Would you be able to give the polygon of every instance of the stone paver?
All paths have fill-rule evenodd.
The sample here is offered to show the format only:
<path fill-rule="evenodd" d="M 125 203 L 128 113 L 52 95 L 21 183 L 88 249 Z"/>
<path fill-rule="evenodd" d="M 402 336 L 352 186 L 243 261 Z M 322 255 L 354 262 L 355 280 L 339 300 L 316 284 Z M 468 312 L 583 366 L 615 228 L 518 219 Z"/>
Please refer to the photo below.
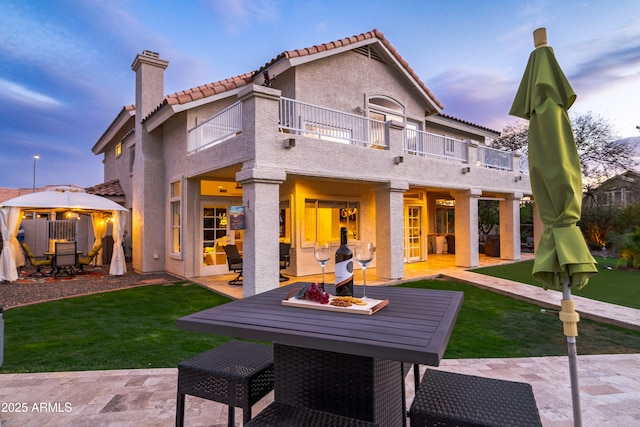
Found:
<path fill-rule="evenodd" d="M 0 375 L 0 418 L 2 427 L 85 426 L 126 426 L 145 427 L 174 425 L 177 369 L 127 370 Z M 600 355 L 578 356 L 583 427 L 640 427 L 640 354 L 623 355 Z M 568 363 L 568 357 L 539 357 L 533 358 L 443 360 L 438 369 L 493 378 L 526 382 L 532 385 L 544 427 L 569 427 L 574 426 Z M 450 258 L 431 257 L 429 264 L 408 265 L 406 281 L 435 276 L 447 276 L 548 307 L 559 307 L 560 293 L 478 274 L 452 267 Z M 575 297 L 577 311 L 583 316 L 606 321 L 640 329 L 640 311 Z M 226 426 L 227 408 L 219 404 L 188 396 L 186 403 L 186 426 Z M 236 298 L 242 297 L 242 288 L 228 285 L 224 277 L 196 280 L 199 284 Z M 367 270 L 367 283 L 373 286 L 386 284 L 375 276 L 375 269 Z M 408 405 L 413 398 L 413 375 L 409 373 L 406 383 Z M 254 407 L 254 415 L 273 400 L 272 393 Z M 309 276 L 291 280 L 318 281 L 320 276 Z M 241 425 L 241 410 L 236 411 L 236 425 Z M 485 263 L 501 261 L 482 258 Z"/>

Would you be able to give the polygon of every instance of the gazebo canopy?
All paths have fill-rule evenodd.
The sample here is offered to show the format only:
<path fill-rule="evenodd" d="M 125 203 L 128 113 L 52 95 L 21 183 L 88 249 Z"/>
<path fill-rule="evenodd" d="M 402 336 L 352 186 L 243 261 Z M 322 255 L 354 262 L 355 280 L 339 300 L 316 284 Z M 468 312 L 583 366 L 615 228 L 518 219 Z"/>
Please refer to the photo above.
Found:
<path fill-rule="evenodd" d="M 106 198 L 99 196 L 87 193 L 83 190 L 75 187 L 64 186 L 62 187 L 55 187 L 42 192 L 32 193 L 14 198 L 1 203 L 0 207 L 17 207 L 24 211 L 75 211 L 83 213 L 89 213 L 103 211 L 128 211 L 124 207 Z"/>
<path fill-rule="evenodd" d="M 13 281 L 18 280 L 16 261 L 22 254 L 17 238 L 17 232 L 21 218 L 20 212 L 47 211 L 51 212 L 70 211 L 86 214 L 109 212 L 113 218 L 114 250 L 110 266 L 110 274 L 121 275 L 126 272 L 126 266 L 122 244 L 126 221 L 127 209 L 119 204 L 100 196 L 90 194 L 79 188 L 67 186 L 63 187 L 55 187 L 45 191 L 17 197 L 1 203 L 0 208 L 0 230 L 3 240 L 3 249 L 0 258 L 0 280 Z"/>

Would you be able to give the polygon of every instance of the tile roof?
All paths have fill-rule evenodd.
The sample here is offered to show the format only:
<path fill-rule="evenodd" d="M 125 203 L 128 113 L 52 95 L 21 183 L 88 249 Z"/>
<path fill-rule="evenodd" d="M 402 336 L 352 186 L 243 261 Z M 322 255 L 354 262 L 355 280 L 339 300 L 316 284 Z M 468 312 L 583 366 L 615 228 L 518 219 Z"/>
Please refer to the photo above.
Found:
<path fill-rule="evenodd" d="M 263 70 L 267 68 L 284 58 L 289 59 L 310 55 L 353 44 L 369 39 L 376 38 L 383 44 L 394 57 L 416 81 L 420 86 L 433 100 L 441 109 L 444 107 L 431 91 L 428 89 L 415 72 L 391 44 L 381 31 L 374 29 L 374 30 L 364 33 L 345 38 L 327 43 L 306 48 L 288 51 L 283 52 L 255 72 L 254 76 L 261 74 Z"/>
<path fill-rule="evenodd" d="M 5 201 L 21 196 L 34 193 L 34 192 L 32 187 L 26 188 L 16 188 L 0 187 L 0 205 Z M 72 184 L 61 185 L 57 184 L 53 185 L 48 185 L 41 187 L 35 189 L 35 192 L 41 192 L 49 190 L 51 188 L 60 187 L 64 187 L 81 188 L 77 186 Z"/>
<path fill-rule="evenodd" d="M 381 31 L 375 29 L 371 31 L 334 41 L 306 48 L 287 51 L 282 52 L 257 70 L 230 78 L 189 89 L 165 96 L 163 102 L 144 118 L 143 122 L 168 105 L 181 105 L 251 84 L 256 76 L 261 75 L 262 71 L 284 58 L 289 59 L 310 55 L 353 44 L 366 40 L 376 38 L 381 42 L 401 65 L 405 68 L 407 72 L 440 108 L 444 108 L 442 104 L 420 79 L 415 72 L 385 37 Z"/>
<path fill-rule="evenodd" d="M 131 114 L 131 112 L 135 112 L 135 105 L 127 105 L 122 108 L 98 140 L 99 141 L 105 136 L 114 125 L 123 115 L 128 113 Z M 98 144 L 97 142 L 96 145 Z"/>
<path fill-rule="evenodd" d="M 251 84 L 253 72 L 230 78 L 189 89 L 165 96 L 163 102 L 151 112 L 148 116 L 143 119 L 143 122 L 160 110 L 166 106 L 171 105 L 180 105 L 201 99 Z"/>
<path fill-rule="evenodd" d="M 110 197 L 119 196 L 125 196 L 124 192 L 122 188 L 118 179 L 108 181 L 85 189 L 86 192 L 90 194 L 102 196 L 112 196 Z"/>
<path fill-rule="evenodd" d="M 436 114 L 444 118 L 464 124 L 488 131 L 494 133 L 499 134 L 502 132 L 483 126 L 464 120 L 448 115 L 447 115 L 440 113 L 441 114 Z"/>

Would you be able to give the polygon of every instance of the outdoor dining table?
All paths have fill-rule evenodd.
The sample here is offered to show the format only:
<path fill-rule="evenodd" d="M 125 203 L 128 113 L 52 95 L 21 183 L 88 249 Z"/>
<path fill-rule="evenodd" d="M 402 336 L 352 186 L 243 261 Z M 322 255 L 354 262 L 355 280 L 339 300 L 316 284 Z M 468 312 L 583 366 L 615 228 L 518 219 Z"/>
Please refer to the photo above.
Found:
<path fill-rule="evenodd" d="M 438 366 L 447 346 L 463 300 L 463 293 L 454 291 L 418 289 L 399 287 L 369 287 L 366 294 L 369 298 L 390 301 L 385 307 L 371 315 L 311 309 L 283 305 L 282 300 L 296 288 L 301 288 L 305 283 L 298 282 L 192 314 L 177 320 L 177 326 L 182 329 L 253 340 L 274 342 L 275 401 L 294 406 L 319 410 L 372 422 L 386 427 L 401 426 L 405 422 L 404 401 L 404 363 Z M 362 295 L 362 287 L 355 286 L 355 296 Z M 334 294 L 334 287 L 326 285 L 327 292 Z"/>

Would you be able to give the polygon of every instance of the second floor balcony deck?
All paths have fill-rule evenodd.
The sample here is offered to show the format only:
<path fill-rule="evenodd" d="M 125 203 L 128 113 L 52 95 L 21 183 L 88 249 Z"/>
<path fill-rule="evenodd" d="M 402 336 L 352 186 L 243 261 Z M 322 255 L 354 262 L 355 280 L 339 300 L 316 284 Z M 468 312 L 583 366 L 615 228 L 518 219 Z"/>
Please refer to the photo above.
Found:
<path fill-rule="evenodd" d="M 283 97 L 279 98 L 279 116 L 278 131 L 320 140 L 348 144 L 364 148 L 372 148 L 385 151 L 390 149 L 390 127 L 392 122 L 385 122 L 350 113 L 343 112 Z M 483 146 L 477 146 L 468 141 L 413 129 L 402 125 L 402 150 L 405 155 L 437 158 L 465 164 L 470 162 L 470 147 L 475 146 L 474 166 L 484 168 L 506 171 L 514 171 L 514 160 L 515 153 Z M 188 154 L 194 153 L 215 145 L 242 133 L 242 103 L 239 101 L 189 130 Z M 527 157 L 519 156 L 519 164 L 515 168 L 519 173 L 528 174 Z"/>

